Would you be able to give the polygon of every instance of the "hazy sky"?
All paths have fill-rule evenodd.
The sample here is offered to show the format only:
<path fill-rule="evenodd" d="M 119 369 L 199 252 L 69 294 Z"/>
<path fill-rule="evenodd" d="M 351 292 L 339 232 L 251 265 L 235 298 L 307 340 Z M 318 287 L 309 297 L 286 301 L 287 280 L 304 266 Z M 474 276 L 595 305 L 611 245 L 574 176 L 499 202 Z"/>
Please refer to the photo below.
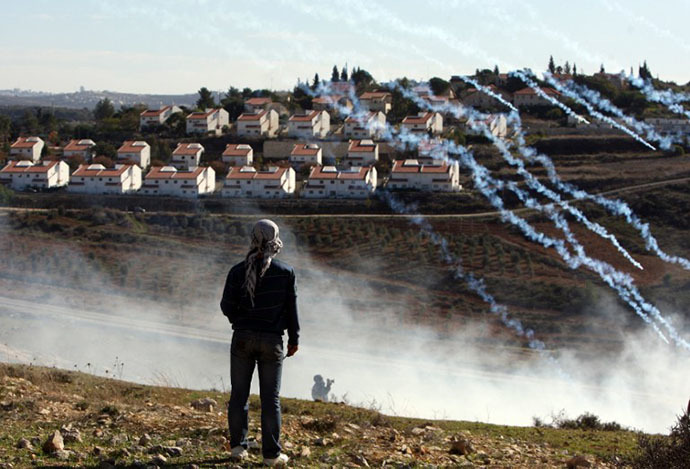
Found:
<path fill-rule="evenodd" d="M 193 93 L 202 86 L 225 91 L 229 86 L 284 89 L 293 87 L 298 78 L 311 79 L 315 72 L 327 79 L 334 64 L 364 67 L 379 81 L 404 76 L 419 79 L 435 76 L 447 77 L 497 65 L 504 71 L 522 66 L 541 72 L 552 54 L 557 63 L 575 62 L 581 72 L 592 73 L 604 62 L 607 71 L 627 70 L 646 59 L 654 75 L 686 84 L 690 79 L 690 38 L 687 33 L 690 0 L 583 0 L 576 2 L 545 0 L 448 0 L 429 2 L 401 0 L 372 1 L 362 0 L 275 0 L 183 0 L 26 0 L 22 2 L 0 0 L 3 14 L 0 32 L 0 89 L 17 88 L 50 91 L 73 91 L 84 85 L 86 89 L 158 93 Z"/>

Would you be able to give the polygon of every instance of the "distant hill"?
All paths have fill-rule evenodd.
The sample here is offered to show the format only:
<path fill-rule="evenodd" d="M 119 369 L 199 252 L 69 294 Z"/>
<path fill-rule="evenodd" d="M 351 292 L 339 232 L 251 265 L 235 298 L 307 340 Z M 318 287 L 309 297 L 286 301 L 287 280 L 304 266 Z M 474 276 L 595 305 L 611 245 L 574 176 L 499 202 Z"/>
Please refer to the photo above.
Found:
<path fill-rule="evenodd" d="M 123 93 L 108 91 L 97 91 L 87 90 L 68 93 L 50 93 L 15 89 L 13 90 L 0 90 L 0 106 L 30 106 L 76 108 L 81 109 L 85 108 L 93 109 L 97 102 L 104 98 L 110 99 L 114 104 L 116 108 L 123 106 L 129 106 L 142 103 L 151 108 L 157 108 L 163 105 L 173 104 L 187 106 L 194 106 L 198 97 L 196 93 L 174 95 L 156 94 L 143 94 Z"/>

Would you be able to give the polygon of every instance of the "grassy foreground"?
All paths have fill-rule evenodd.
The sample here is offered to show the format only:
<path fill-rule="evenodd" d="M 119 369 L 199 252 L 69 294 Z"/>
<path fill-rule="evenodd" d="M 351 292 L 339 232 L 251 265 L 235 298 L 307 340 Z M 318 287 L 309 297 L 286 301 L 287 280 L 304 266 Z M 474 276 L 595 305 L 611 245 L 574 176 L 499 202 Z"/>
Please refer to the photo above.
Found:
<path fill-rule="evenodd" d="M 229 395 L 220 392 L 146 386 L 93 376 L 84 373 L 32 366 L 0 364 L 0 468 L 42 467 L 259 467 L 262 461 L 259 449 L 250 450 L 250 460 L 239 466 L 229 460 L 225 404 Z M 584 456 L 593 467 L 623 467 L 636 450 L 637 434 L 630 431 L 605 431 L 503 426 L 469 422 L 434 421 L 384 416 L 376 411 L 334 403 L 321 403 L 283 398 L 283 443 L 285 452 L 291 457 L 289 467 L 422 467 L 563 468 L 575 456 Z M 252 395 L 250 403 L 250 434 L 260 441 L 258 398 Z M 49 452 L 42 448 L 47 439 L 62 428 L 65 443 L 63 451 Z M 214 399 L 218 405 L 214 408 L 194 408 L 190 403 L 204 398 Z"/>

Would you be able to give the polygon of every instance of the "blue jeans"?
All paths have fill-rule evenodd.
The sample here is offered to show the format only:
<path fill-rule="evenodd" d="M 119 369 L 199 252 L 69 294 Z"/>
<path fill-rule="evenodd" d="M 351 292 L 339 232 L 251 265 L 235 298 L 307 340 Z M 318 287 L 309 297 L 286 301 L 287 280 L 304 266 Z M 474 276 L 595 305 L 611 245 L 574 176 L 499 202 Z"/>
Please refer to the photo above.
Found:
<path fill-rule="evenodd" d="M 258 365 L 261 405 L 262 451 L 264 458 L 275 458 L 281 453 L 281 447 L 279 442 L 281 425 L 281 412 L 279 395 L 281 382 L 283 351 L 283 340 L 280 334 L 252 331 L 238 330 L 233 333 L 231 348 L 231 395 L 228 408 L 228 418 L 231 447 L 242 446 L 247 449 L 249 397 L 251 380 L 255 365 Z"/>

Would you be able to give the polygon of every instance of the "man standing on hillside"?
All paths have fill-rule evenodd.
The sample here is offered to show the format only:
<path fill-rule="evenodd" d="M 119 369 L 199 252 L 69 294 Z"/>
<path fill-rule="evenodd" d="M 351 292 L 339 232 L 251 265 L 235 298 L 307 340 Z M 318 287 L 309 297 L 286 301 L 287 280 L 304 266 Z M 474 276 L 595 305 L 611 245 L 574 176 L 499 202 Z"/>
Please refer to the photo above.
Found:
<path fill-rule="evenodd" d="M 232 267 L 229 273 L 220 305 L 224 315 L 228 317 L 234 331 L 231 346 L 231 396 L 228 408 L 228 418 L 232 459 L 241 460 L 247 458 L 248 410 L 248 402 L 251 380 L 255 365 L 257 365 L 260 385 L 262 442 L 262 451 L 265 465 L 280 466 L 287 464 L 288 456 L 282 453 L 279 441 L 281 425 L 280 390 L 283 354 L 283 333 L 287 328 L 288 334 L 287 358 L 293 355 L 298 351 L 299 325 L 296 298 L 295 274 L 293 268 L 275 259 L 282 247 L 278 226 L 270 220 L 264 219 L 257 222 L 252 231 L 250 248 L 245 260 Z"/>

